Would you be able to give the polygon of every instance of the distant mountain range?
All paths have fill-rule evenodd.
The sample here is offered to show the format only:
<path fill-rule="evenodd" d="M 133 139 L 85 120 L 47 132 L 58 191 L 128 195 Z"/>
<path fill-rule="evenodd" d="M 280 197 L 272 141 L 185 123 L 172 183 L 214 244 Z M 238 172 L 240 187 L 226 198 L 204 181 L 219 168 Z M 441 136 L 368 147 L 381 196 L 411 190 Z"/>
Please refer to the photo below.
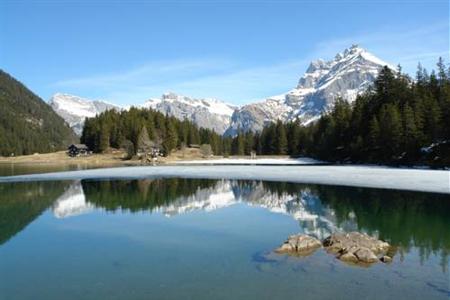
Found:
<path fill-rule="evenodd" d="M 340 97 L 350 102 L 354 101 L 357 95 L 367 89 L 374 81 L 380 69 L 388 64 L 357 45 L 353 46 L 336 55 L 334 59 L 328 61 L 320 60 L 311 62 L 306 72 L 300 79 L 296 87 L 284 94 L 267 98 L 260 102 L 248 104 L 241 107 L 230 105 L 215 99 L 197 99 L 170 93 L 164 94 L 160 99 L 151 99 L 142 104 L 134 106 L 151 108 L 180 119 L 186 118 L 195 122 L 198 126 L 212 129 L 221 134 L 234 135 L 239 131 L 260 131 L 267 124 L 280 119 L 284 122 L 298 120 L 304 124 L 314 121 L 325 111 L 331 108 L 335 100 Z M 52 107 L 74 130 L 77 134 L 81 133 L 85 117 L 92 117 L 108 109 L 126 109 L 100 100 L 91 100 L 65 94 L 57 93 L 48 101 Z"/>

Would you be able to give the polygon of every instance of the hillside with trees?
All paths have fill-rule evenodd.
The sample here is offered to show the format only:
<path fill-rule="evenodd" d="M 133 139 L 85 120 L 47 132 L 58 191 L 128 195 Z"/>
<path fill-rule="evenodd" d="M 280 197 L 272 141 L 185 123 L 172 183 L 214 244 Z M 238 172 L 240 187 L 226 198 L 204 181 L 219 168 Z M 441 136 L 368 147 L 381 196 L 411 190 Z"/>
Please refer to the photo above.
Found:
<path fill-rule="evenodd" d="M 48 104 L 32 92 L 21 83 L 5 72 L 0 69 L 0 155 L 4 156 L 32 154 L 36 152 L 45 153 L 65 149 L 68 144 L 76 140 L 75 135 L 62 118 L 57 115 Z"/>

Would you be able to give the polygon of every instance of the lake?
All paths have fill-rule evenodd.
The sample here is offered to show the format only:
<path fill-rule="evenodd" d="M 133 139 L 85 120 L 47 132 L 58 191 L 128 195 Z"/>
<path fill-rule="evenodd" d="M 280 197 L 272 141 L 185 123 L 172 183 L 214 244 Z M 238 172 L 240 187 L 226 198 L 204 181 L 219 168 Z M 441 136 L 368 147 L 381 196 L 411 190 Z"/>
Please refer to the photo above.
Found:
<path fill-rule="evenodd" d="M 172 178 L 133 180 L 91 180 L 0 183 L 0 299 L 279 299 L 284 298 L 333 299 L 448 299 L 450 295 L 449 278 L 450 232 L 450 203 L 448 195 L 402 191 L 258 181 L 187 179 Z M 322 239 L 334 231 L 363 231 L 389 242 L 397 248 L 392 264 L 377 263 L 370 267 L 349 266 L 320 249 L 308 257 L 292 257 L 272 253 L 291 233 L 307 233 Z"/>
<path fill-rule="evenodd" d="M 120 165 L 97 164 L 75 163 L 69 164 L 47 163 L 34 164 L 32 163 L 0 163 L 0 176 L 10 176 L 28 174 L 35 174 L 51 172 L 71 171 L 78 170 L 94 169 L 98 168 L 113 167 L 120 167 Z"/>

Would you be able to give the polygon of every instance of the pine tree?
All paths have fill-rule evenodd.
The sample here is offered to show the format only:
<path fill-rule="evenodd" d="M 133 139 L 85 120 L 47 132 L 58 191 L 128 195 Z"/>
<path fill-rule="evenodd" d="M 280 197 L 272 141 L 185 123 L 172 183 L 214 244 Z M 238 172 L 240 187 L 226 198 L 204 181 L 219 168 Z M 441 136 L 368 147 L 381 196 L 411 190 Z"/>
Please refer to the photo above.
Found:
<path fill-rule="evenodd" d="M 439 88 L 438 103 L 440 107 L 441 114 L 442 128 L 442 136 L 446 139 L 450 139 L 450 82 L 449 78 L 450 74 L 447 74 L 446 68 L 443 59 L 440 57 L 437 64 L 438 70 L 438 76 Z"/>
<path fill-rule="evenodd" d="M 98 140 L 98 152 L 103 152 L 107 150 L 108 149 L 110 145 L 109 130 L 106 124 L 102 124 L 100 128 L 100 130 Z"/>
<path fill-rule="evenodd" d="M 368 134 L 369 140 L 369 144 L 372 150 L 373 150 L 379 147 L 380 133 L 380 127 L 376 115 L 375 117 L 374 115 L 369 124 L 369 136 Z"/>
<path fill-rule="evenodd" d="M 140 151 L 146 153 L 150 151 L 153 144 L 150 139 L 149 136 L 146 126 L 143 126 L 139 134 L 138 139 L 137 147 L 137 151 Z"/>
<path fill-rule="evenodd" d="M 244 155 L 245 153 L 245 143 L 244 134 L 240 132 L 235 139 L 235 154 L 238 155 Z"/>
<path fill-rule="evenodd" d="M 164 150 L 167 155 L 171 154 L 170 153 L 177 145 L 178 140 L 177 133 L 176 129 L 171 119 L 172 118 L 166 117 L 165 128 L 166 130 L 163 143 Z"/>
<path fill-rule="evenodd" d="M 418 150 L 419 142 L 419 135 L 416 126 L 414 118 L 414 113 L 412 109 L 408 104 L 403 109 L 402 115 L 403 127 L 403 150 L 407 152 L 410 155 L 415 155 Z"/>
<path fill-rule="evenodd" d="M 261 134 L 257 132 L 254 136 L 254 148 L 257 154 L 260 155 L 263 153 L 263 148 L 262 143 Z"/>
<path fill-rule="evenodd" d="M 399 155 L 398 151 L 400 147 L 401 142 L 402 130 L 402 126 L 399 112 L 395 105 L 391 104 L 382 107 L 380 114 L 380 142 L 382 146 L 383 144 L 382 153 L 384 158 L 387 162 L 395 160 L 395 156 Z"/>
<path fill-rule="evenodd" d="M 380 105 L 389 103 L 392 99 L 391 96 L 393 92 L 395 78 L 391 70 L 386 65 L 380 72 L 376 80 L 375 81 L 375 87 L 379 100 L 378 100 Z"/>
<path fill-rule="evenodd" d="M 276 147 L 275 154 L 284 155 L 287 153 L 287 137 L 285 128 L 283 124 L 279 119 L 276 124 L 276 138 L 275 145 Z"/>
<path fill-rule="evenodd" d="M 335 126 L 335 134 L 334 132 L 336 142 L 337 142 L 336 146 L 344 147 L 349 141 L 347 137 L 348 127 L 349 129 L 351 118 L 351 107 L 349 103 L 341 98 L 338 98 L 335 103 L 334 107 L 332 111 L 331 116 L 333 118 Z"/>
<path fill-rule="evenodd" d="M 226 157 L 232 154 L 232 139 L 229 137 L 225 137 L 222 142 L 222 151 L 224 156 Z"/>
<path fill-rule="evenodd" d="M 287 125 L 288 131 L 287 129 L 288 143 L 288 154 L 291 155 L 298 155 L 300 150 L 299 148 L 300 144 L 300 126 L 297 122 L 293 122 Z"/>
<path fill-rule="evenodd" d="M 448 78 L 447 77 L 446 69 L 444 61 L 442 58 L 443 57 L 439 57 L 437 65 L 438 69 L 438 77 L 439 83 L 442 87 L 445 84 Z"/>
<path fill-rule="evenodd" d="M 425 82 L 424 71 L 422 65 L 419 63 L 417 67 L 416 76 L 416 81 L 419 86 L 423 86 Z"/>
<path fill-rule="evenodd" d="M 263 129 L 261 136 L 262 142 L 262 147 L 263 151 L 261 151 L 265 154 L 276 154 L 277 149 L 276 140 L 276 124 L 273 123 L 268 125 Z"/>
<path fill-rule="evenodd" d="M 179 134 L 180 142 L 185 144 L 185 145 L 189 144 L 189 139 L 188 141 L 189 133 L 189 127 L 190 125 L 188 120 L 186 119 L 185 118 L 182 122 L 180 127 L 179 128 Z"/>
<path fill-rule="evenodd" d="M 245 133 L 245 140 L 244 151 L 245 155 L 250 155 L 251 153 L 254 149 L 254 136 L 252 132 L 250 131 Z"/>
<path fill-rule="evenodd" d="M 441 131 L 441 111 L 436 99 L 432 97 L 428 97 L 424 100 L 424 104 L 427 108 L 427 112 L 424 117 L 424 131 L 429 143 L 432 142 L 437 141 Z"/>
<path fill-rule="evenodd" d="M 197 144 L 201 143 L 200 142 L 200 138 L 199 133 L 196 126 L 192 124 L 189 126 L 188 137 L 188 145 Z"/>

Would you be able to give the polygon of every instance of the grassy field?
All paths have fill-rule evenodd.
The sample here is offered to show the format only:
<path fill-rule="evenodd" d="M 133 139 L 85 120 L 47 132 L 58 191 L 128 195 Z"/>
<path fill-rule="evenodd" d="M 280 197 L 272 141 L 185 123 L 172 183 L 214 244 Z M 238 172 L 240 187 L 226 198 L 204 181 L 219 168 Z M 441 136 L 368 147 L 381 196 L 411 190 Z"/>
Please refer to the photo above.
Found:
<path fill-rule="evenodd" d="M 65 151 L 58 151 L 60 152 L 46 153 L 43 154 L 37 153 L 30 155 L 19 156 L 13 157 L 0 157 L 0 163 L 27 164 L 120 164 L 135 163 L 139 162 L 130 160 L 127 161 L 123 159 L 124 155 L 123 151 L 112 151 L 108 153 L 102 154 L 93 154 L 88 156 L 72 157 L 68 156 Z"/>
<path fill-rule="evenodd" d="M 37 153 L 30 155 L 11 157 L 0 157 L 0 164 L 12 164 L 43 165 L 83 165 L 95 167 L 110 166 L 144 165 L 149 164 L 137 158 L 129 159 L 125 159 L 126 155 L 124 151 L 116 149 L 111 149 L 105 153 L 88 155 L 89 156 L 69 157 L 65 151 L 41 154 Z M 173 151 L 169 156 L 158 158 L 158 164 L 170 164 L 182 161 L 209 160 L 215 160 L 225 158 L 222 156 L 213 156 L 206 158 L 203 157 L 198 148 L 184 148 L 186 149 Z M 258 156 L 259 159 L 264 158 L 288 158 L 288 156 Z M 249 158 L 249 156 L 231 156 L 227 158 L 233 159 Z"/>
<path fill-rule="evenodd" d="M 103 165 L 139 165 L 144 164 L 139 158 L 125 159 L 126 155 L 124 151 L 116 149 L 111 149 L 105 153 L 88 155 L 89 156 L 69 157 L 65 151 L 61 151 L 50 153 L 37 153 L 30 155 L 11 157 L 0 157 L 0 164 L 72 164 Z M 158 158 L 158 162 L 163 164 L 183 160 L 191 160 L 204 159 L 197 148 L 185 148 L 187 149 L 174 151 L 167 157 L 162 157 Z M 217 156 L 216 156 L 213 158 L 222 158 Z"/>

